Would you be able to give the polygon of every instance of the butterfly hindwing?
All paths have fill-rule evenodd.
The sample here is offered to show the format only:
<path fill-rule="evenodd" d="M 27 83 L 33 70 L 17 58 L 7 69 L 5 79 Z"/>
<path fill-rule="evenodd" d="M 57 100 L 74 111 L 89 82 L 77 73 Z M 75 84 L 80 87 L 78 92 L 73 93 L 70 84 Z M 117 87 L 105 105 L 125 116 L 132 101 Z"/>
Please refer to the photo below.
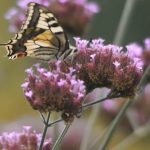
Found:
<path fill-rule="evenodd" d="M 53 14 L 49 12 L 49 10 L 45 7 L 39 4 L 35 3 L 31 2 L 33 3 L 29 3 L 25 21 L 22 26 L 20 32 L 17 33 L 14 38 L 11 39 L 6 45 L 8 52 L 7 56 L 11 59 L 14 59 L 20 57 L 29 56 L 38 58 L 44 60 L 50 60 L 52 56 L 56 57 L 58 54 L 60 55 L 64 53 L 68 48 L 69 50 L 69 43 L 67 37 L 64 32 L 63 28 L 58 24 L 58 20 L 55 18 Z"/>

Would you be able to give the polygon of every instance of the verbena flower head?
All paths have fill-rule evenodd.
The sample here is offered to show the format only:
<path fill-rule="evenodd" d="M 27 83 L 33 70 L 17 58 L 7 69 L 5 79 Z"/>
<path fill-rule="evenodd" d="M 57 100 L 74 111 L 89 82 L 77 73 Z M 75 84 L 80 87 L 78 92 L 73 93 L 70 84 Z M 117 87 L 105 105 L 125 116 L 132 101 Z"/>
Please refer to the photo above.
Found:
<path fill-rule="evenodd" d="M 96 3 L 92 2 L 87 2 L 87 0 L 55 0 L 57 1 L 52 1 L 49 7 L 52 12 L 54 13 L 64 28 L 75 35 L 81 35 L 84 31 L 91 20 L 95 14 L 99 12 L 99 7 Z"/>
<path fill-rule="evenodd" d="M 11 8 L 5 15 L 5 17 L 9 22 L 9 31 L 12 32 L 17 32 L 18 30 L 18 28 L 19 30 L 21 26 L 23 22 L 23 21 L 25 18 L 24 12 L 20 11 L 19 10 L 15 8 Z"/>
<path fill-rule="evenodd" d="M 150 63 L 150 38 L 146 38 L 144 41 L 144 46 L 142 46 L 136 43 L 132 43 L 126 46 L 128 55 L 133 59 L 134 59 L 135 64 L 136 62 L 136 66 L 137 66 L 145 71 L 145 70 Z"/>
<path fill-rule="evenodd" d="M 8 11 L 5 16 L 5 18 L 9 21 L 10 27 L 9 26 L 10 32 L 17 32 L 20 28 L 25 18 L 25 16 L 28 2 L 35 2 L 43 5 L 47 7 L 58 19 L 61 25 L 72 34 L 79 35 L 83 33 L 86 27 L 89 23 L 95 14 L 99 12 L 99 7 L 96 3 L 92 2 L 88 2 L 85 0 L 18 0 L 17 4 L 18 6 L 18 8 L 13 8 Z"/>
<path fill-rule="evenodd" d="M 49 6 L 50 2 L 50 0 L 18 0 L 17 4 L 20 8 L 24 10 L 28 8 L 27 7 L 28 3 L 33 2 L 41 4 L 45 6 Z"/>
<path fill-rule="evenodd" d="M 136 43 L 132 43 L 126 46 L 128 55 L 129 56 L 133 59 L 136 64 L 136 66 L 142 69 L 143 69 L 144 63 L 142 58 L 143 52 L 143 47 Z"/>
<path fill-rule="evenodd" d="M 125 99 L 121 98 L 118 100 L 114 100 L 110 99 L 109 101 L 109 99 L 103 102 L 102 105 L 103 111 L 105 111 L 107 113 L 109 114 L 107 115 L 116 116 L 117 112 L 118 113 L 124 102 L 124 100 Z"/>
<path fill-rule="evenodd" d="M 145 46 L 145 49 L 150 50 L 150 37 L 148 38 L 146 38 L 144 42 Z"/>
<path fill-rule="evenodd" d="M 62 62 L 58 61 L 52 66 L 54 67 L 52 71 L 48 71 L 47 69 L 43 68 L 42 68 L 38 65 L 34 66 L 37 73 L 34 72 L 32 68 L 26 70 L 28 76 L 25 83 L 22 86 L 24 90 L 25 95 L 28 101 L 34 109 L 43 112 L 55 111 L 63 113 L 62 114 L 62 118 L 66 121 L 72 121 L 75 115 L 78 116 L 81 111 L 81 104 L 82 104 L 85 93 L 85 89 L 84 82 L 81 80 L 77 79 L 75 75 L 74 74 L 75 70 L 72 68 L 68 68 L 68 72 L 63 72 L 61 68 L 61 63 Z"/>
<path fill-rule="evenodd" d="M 35 133 L 37 132 L 33 130 L 32 129 L 30 126 L 25 126 L 21 132 L 13 132 L 9 133 L 5 132 L 0 135 L 0 149 L 3 150 L 38 150 L 39 148 L 40 142 L 42 138 L 42 134 Z M 50 137 L 49 139 L 46 139 L 43 146 L 43 150 L 50 150 L 52 145 L 52 141 Z"/>
<path fill-rule="evenodd" d="M 113 92 L 121 95 L 122 96 L 129 96 L 133 95 L 136 87 L 141 77 L 142 73 L 141 65 L 139 68 L 139 64 L 135 61 L 134 57 L 131 57 L 129 52 L 124 52 L 122 47 L 119 47 L 115 45 L 107 45 L 103 44 L 104 40 L 100 39 L 96 39 L 89 42 L 86 40 L 82 40 L 79 38 L 75 38 L 78 51 L 79 51 L 74 58 L 73 63 L 78 71 L 77 73 L 79 78 L 83 80 L 84 80 L 88 90 L 90 91 L 97 87 L 106 87 L 111 88 Z"/>
<path fill-rule="evenodd" d="M 149 66 L 150 62 L 150 38 L 146 38 L 144 42 L 143 54 L 142 57 L 143 55 L 144 65 L 144 70 Z"/>

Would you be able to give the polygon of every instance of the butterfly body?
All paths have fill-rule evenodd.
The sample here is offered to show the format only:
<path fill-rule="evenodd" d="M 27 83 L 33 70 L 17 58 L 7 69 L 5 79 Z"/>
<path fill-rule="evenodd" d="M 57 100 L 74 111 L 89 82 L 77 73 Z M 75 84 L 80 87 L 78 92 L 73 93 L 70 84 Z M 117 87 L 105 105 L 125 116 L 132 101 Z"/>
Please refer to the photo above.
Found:
<path fill-rule="evenodd" d="M 28 56 L 37 58 L 39 59 L 48 61 L 54 58 L 61 57 L 64 53 L 64 57 L 66 57 L 67 53 L 71 53 L 70 50 L 71 45 L 70 45 L 66 35 L 64 32 L 63 28 L 59 25 L 58 21 L 50 11 L 45 7 L 39 4 L 31 2 L 28 6 L 28 10 L 26 15 L 26 19 L 21 28 L 20 32 L 19 32 L 10 40 L 6 43 L 1 45 L 5 46 L 8 52 L 7 56 L 11 59 Z"/>

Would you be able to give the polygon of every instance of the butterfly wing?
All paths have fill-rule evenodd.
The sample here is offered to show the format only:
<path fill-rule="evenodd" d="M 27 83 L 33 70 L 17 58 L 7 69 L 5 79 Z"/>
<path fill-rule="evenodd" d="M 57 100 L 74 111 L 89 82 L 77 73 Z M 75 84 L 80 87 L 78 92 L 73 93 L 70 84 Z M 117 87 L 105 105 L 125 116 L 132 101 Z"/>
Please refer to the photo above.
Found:
<path fill-rule="evenodd" d="M 15 35 L 16 36 L 6 43 L 6 47 L 8 51 L 7 57 L 8 55 L 9 59 L 14 59 L 20 57 L 29 56 L 38 58 L 44 60 L 49 60 L 53 57 L 55 57 L 59 54 L 60 55 L 64 53 L 68 48 L 69 50 L 69 43 L 67 37 L 64 32 L 63 28 L 58 24 L 58 20 L 55 18 L 53 14 L 49 12 L 49 10 L 45 7 L 39 4 L 35 3 L 31 2 L 33 3 L 29 3 L 27 12 L 26 19 L 21 28 L 20 32 Z"/>

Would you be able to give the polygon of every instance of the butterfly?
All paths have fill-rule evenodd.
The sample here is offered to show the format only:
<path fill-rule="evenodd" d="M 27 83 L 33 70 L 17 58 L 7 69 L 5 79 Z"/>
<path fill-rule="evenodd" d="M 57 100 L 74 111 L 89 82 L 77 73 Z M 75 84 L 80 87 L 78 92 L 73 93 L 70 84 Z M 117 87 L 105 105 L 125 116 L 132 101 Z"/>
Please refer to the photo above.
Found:
<path fill-rule="evenodd" d="M 66 34 L 65 33 L 63 29 L 59 24 L 57 18 L 45 7 L 37 3 L 32 2 L 28 4 L 27 14 L 26 15 L 26 19 L 23 24 L 20 31 L 11 39 L 6 43 L 2 44 L 0 44 L 0 46 L 5 46 L 7 51 L 7 54 L 8 58 L 12 60 L 18 58 L 28 56 L 37 58 L 43 60 L 48 61 L 54 58 L 58 58 L 61 57 L 64 59 L 69 55 L 71 55 L 78 50 L 70 44 Z"/>

